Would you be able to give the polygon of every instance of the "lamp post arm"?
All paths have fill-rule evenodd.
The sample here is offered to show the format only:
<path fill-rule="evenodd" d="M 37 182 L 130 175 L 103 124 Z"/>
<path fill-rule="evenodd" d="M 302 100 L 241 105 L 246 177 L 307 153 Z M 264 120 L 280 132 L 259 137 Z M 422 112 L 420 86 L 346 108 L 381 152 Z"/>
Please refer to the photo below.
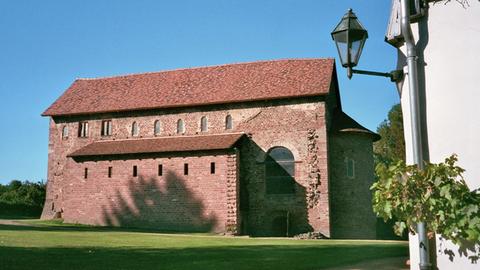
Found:
<path fill-rule="evenodd" d="M 389 78 L 392 77 L 391 73 L 385 72 L 386 73 L 382 72 L 370 71 L 362 70 L 352 69 L 352 72 L 357 74 L 370 75 L 376 76 L 389 77 Z"/>
<path fill-rule="evenodd" d="M 396 82 L 402 80 L 404 75 L 402 70 L 396 70 L 389 72 L 380 72 L 363 70 L 359 70 L 351 68 L 348 68 L 348 74 L 350 79 L 353 73 L 357 74 L 368 75 L 385 77 L 390 78 L 391 82 Z"/>

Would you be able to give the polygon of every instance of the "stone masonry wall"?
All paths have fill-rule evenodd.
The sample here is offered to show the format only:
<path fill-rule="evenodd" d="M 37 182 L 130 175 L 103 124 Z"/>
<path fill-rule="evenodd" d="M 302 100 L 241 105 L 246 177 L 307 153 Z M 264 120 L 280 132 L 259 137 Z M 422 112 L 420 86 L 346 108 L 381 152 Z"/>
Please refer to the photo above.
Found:
<path fill-rule="evenodd" d="M 309 230 L 319 231 L 326 235 L 330 234 L 327 154 L 327 134 L 325 114 L 325 103 L 321 97 L 222 105 L 180 109 L 175 109 L 66 117 L 57 117 L 50 122 L 50 130 L 47 198 L 42 218 L 50 218 L 63 209 L 65 218 L 73 220 L 68 211 L 75 210 L 86 218 L 78 222 L 95 223 L 79 210 L 81 202 L 90 199 L 89 192 L 84 192 L 82 196 L 73 196 L 78 190 L 90 188 L 99 197 L 105 196 L 100 191 L 109 193 L 113 189 L 111 185 L 95 186 L 90 183 L 103 183 L 92 173 L 88 181 L 82 180 L 83 172 L 79 171 L 74 172 L 73 167 L 81 170 L 83 166 L 76 167 L 74 160 L 65 156 L 70 153 L 94 141 L 108 139 L 155 138 L 153 126 L 156 119 L 161 121 L 161 136 L 180 136 L 202 134 L 215 134 L 231 132 L 244 132 L 250 135 L 250 152 L 243 145 L 235 161 L 241 164 L 236 173 L 241 182 L 235 185 L 243 185 L 244 189 L 238 188 L 237 192 L 245 191 L 239 197 L 246 198 L 244 202 L 239 199 L 234 207 L 231 199 L 228 203 L 218 205 L 219 209 L 213 211 L 206 202 L 205 213 L 226 211 L 227 207 L 242 208 L 242 213 L 235 213 L 239 226 L 234 230 L 244 230 L 240 233 L 270 234 L 272 217 L 286 212 L 292 213 L 292 228 L 299 232 Z M 288 148 L 295 156 L 295 179 L 297 184 L 294 195 L 270 195 L 265 193 L 265 181 L 264 162 L 266 153 L 274 146 L 282 146 Z M 129 181 L 133 181 L 133 186 L 139 185 L 130 175 L 133 164 L 140 162 L 135 158 L 115 161 L 115 168 L 124 168 L 126 177 L 118 186 L 120 194 L 125 195 Z M 111 136 L 104 137 L 100 136 L 101 122 L 105 119 L 112 119 L 113 131 Z M 79 121 L 89 121 L 89 136 L 85 138 L 77 138 Z M 97 161 L 89 171 L 101 171 L 99 179 L 105 176 L 108 161 Z M 319 181 L 313 187 L 318 190 L 312 191 L 312 170 L 311 156 L 316 155 L 315 168 Z M 190 187 L 194 197 L 201 201 L 210 200 L 199 190 Z M 176 134 L 177 119 L 183 119 L 185 123 L 185 134 Z M 139 125 L 139 137 L 131 137 L 131 125 L 135 120 Z M 208 130 L 203 133 L 200 129 L 200 118 L 205 115 L 208 120 Z M 233 129 L 225 130 L 225 118 L 229 114 L 233 119 Z M 170 159 L 170 166 L 182 165 L 187 156 L 180 159 Z M 138 166 L 156 167 L 153 160 L 145 159 Z M 62 139 L 61 132 L 64 125 L 68 126 L 69 134 L 68 139 Z M 307 199 L 306 189 L 318 196 L 314 201 Z M 224 216 L 217 214 L 217 219 L 228 219 L 228 228 L 234 215 Z M 226 177 L 225 188 L 233 187 L 232 178 Z M 210 156 L 192 158 L 201 162 L 212 160 Z M 234 163 L 233 156 L 219 162 Z M 308 148 L 313 139 L 316 148 Z M 145 175 L 142 181 L 150 181 L 149 176 Z M 211 183 L 207 176 L 201 182 Z M 146 170 L 139 167 L 139 172 Z M 242 207 L 242 202 L 249 207 Z M 234 196 L 230 193 L 223 196 Z M 205 184 L 204 189 L 210 189 Z M 315 134 L 312 140 L 311 133 Z"/>
<path fill-rule="evenodd" d="M 332 237 L 337 238 L 345 238 L 352 239 L 356 238 L 367 239 L 376 239 L 376 218 L 372 208 L 372 194 L 369 188 L 373 184 L 374 178 L 374 172 L 372 138 L 368 135 L 350 132 L 332 134 L 330 141 L 330 163 L 331 167 L 330 171 L 331 175 L 330 188 L 331 202 L 331 221 L 333 230 Z M 347 175 L 347 159 L 353 160 L 354 164 L 354 174 L 352 178 Z"/>

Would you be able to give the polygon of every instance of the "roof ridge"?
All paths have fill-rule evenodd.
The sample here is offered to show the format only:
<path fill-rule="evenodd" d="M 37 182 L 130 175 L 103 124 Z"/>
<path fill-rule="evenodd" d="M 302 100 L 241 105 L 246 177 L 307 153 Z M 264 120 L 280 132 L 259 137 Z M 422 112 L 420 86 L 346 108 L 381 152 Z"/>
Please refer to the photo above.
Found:
<path fill-rule="evenodd" d="M 192 70 L 208 68 L 212 68 L 229 66 L 246 65 L 248 64 L 280 62 L 293 61 L 300 61 L 323 60 L 334 60 L 334 57 L 318 58 L 310 58 L 287 58 L 266 60 L 262 60 L 243 62 L 237 62 L 224 64 L 212 65 L 201 66 L 182 68 L 177 68 L 158 71 L 151 71 L 136 73 L 129 73 L 118 75 L 107 76 L 86 78 L 78 77 L 74 81 L 82 80 L 89 81 L 95 80 L 110 79 L 124 77 L 145 75 L 174 72 L 188 70 Z"/>

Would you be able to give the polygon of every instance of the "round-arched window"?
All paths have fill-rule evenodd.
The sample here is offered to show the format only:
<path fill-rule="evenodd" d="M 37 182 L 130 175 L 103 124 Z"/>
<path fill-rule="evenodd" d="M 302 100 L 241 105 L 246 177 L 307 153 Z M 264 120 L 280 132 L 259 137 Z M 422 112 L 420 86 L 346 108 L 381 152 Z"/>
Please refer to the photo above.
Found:
<path fill-rule="evenodd" d="M 284 147 L 274 147 L 268 151 L 265 161 L 266 187 L 266 194 L 290 194 L 295 192 L 295 166 L 294 157 L 291 151 Z"/>
<path fill-rule="evenodd" d="M 228 130 L 232 129 L 233 127 L 233 120 L 231 115 L 227 115 L 225 119 L 225 129 Z"/>
<path fill-rule="evenodd" d="M 63 139 L 67 139 L 69 135 L 68 132 L 68 127 L 66 124 L 64 127 L 63 125 L 62 132 L 62 137 Z"/>
<path fill-rule="evenodd" d="M 137 122 L 133 122 L 132 125 L 131 132 L 132 136 L 138 136 L 139 134 L 139 127 Z"/>
<path fill-rule="evenodd" d="M 161 122 L 158 120 L 157 119 L 154 123 L 154 135 L 159 135 L 161 132 Z"/>
<path fill-rule="evenodd" d="M 200 124 L 200 128 L 201 132 L 206 132 L 208 129 L 208 120 L 206 116 L 203 116 L 201 119 Z"/>
<path fill-rule="evenodd" d="M 181 119 L 180 118 L 177 122 L 177 133 L 182 134 L 180 133 L 185 133 L 185 125 L 183 120 Z"/>

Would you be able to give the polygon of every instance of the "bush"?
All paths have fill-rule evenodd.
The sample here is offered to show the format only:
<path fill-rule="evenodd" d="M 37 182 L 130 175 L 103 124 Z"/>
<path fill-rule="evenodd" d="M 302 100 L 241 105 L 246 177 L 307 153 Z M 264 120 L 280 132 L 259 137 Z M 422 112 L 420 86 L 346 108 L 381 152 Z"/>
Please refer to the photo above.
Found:
<path fill-rule="evenodd" d="M 0 215 L 4 217 L 22 217 L 26 216 L 31 217 L 38 217 L 41 213 L 45 199 L 46 189 L 45 184 L 40 182 L 35 183 L 27 181 L 23 182 L 17 180 L 13 180 L 7 185 L 0 185 Z"/>
<path fill-rule="evenodd" d="M 416 223 L 425 222 L 429 232 L 437 233 L 461 246 L 465 240 L 480 244 L 480 195 L 478 190 L 470 191 L 463 178 L 462 174 L 464 170 L 456 165 L 457 155 L 452 155 L 442 163 L 426 165 L 424 170 L 419 170 L 417 166 L 408 166 L 402 161 L 387 167 L 381 163 L 376 169 L 379 179 L 371 188 L 374 192 L 373 205 L 375 213 L 386 220 L 396 218 L 395 231 L 399 235 L 406 229 L 414 233 L 416 229 Z"/>

